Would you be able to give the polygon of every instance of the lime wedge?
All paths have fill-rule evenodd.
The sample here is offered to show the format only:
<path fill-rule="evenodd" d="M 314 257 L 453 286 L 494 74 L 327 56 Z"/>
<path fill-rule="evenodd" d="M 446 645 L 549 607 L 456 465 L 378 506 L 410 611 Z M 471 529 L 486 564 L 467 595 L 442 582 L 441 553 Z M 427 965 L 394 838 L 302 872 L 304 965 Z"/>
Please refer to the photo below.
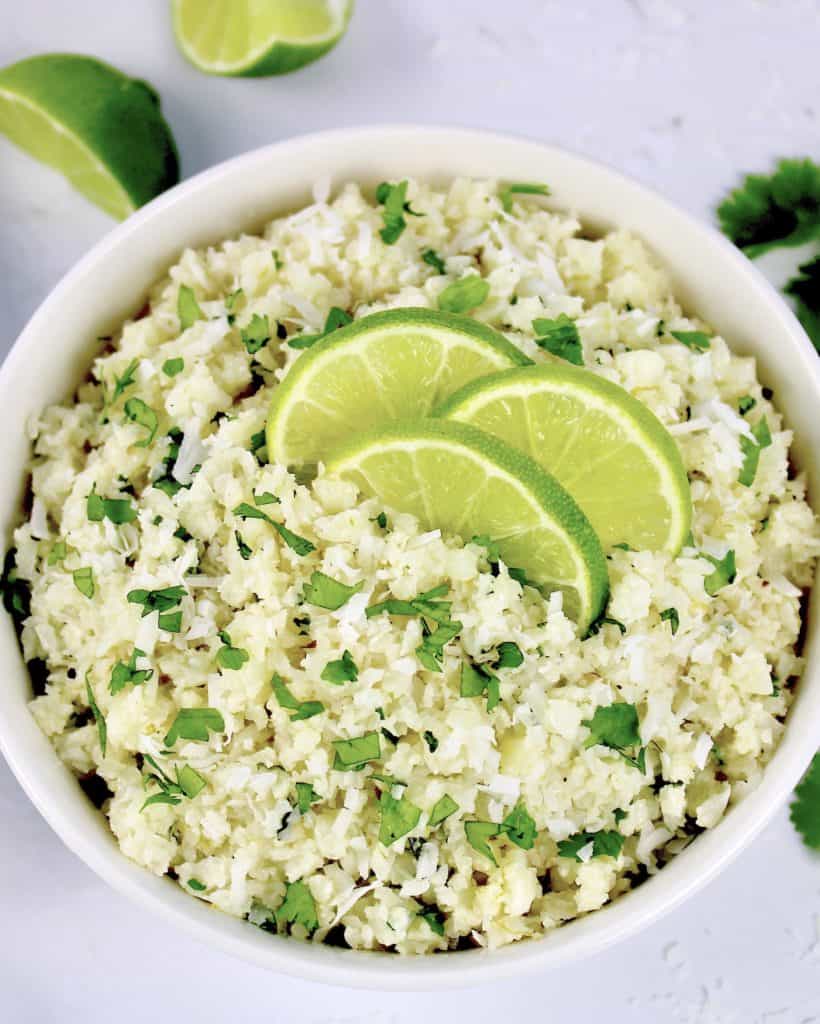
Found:
<path fill-rule="evenodd" d="M 608 591 L 607 565 L 599 541 L 584 514 L 560 484 L 531 459 L 493 437 L 461 423 L 429 420 L 390 425 L 354 439 L 333 455 L 327 467 L 328 473 L 353 481 L 364 495 L 377 497 L 386 507 L 414 514 L 426 529 L 438 528 L 467 540 L 481 534 L 494 540 L 505 563 L 524 572 L 528 581 L 547 591 L 562 590 L 565 612 L 577 622 L 582 633 L 602 611 Z"/>
<path fill-rule="evenodd" d="M 475 378 L 530 361 L 501 335 L 471 318 L 432 310 L 402 308 L 371 314 L 333 332 L 309 348 L 294 364 L 274 394 L 267 427 L 268 458 L 293 467 L 312 468 L 350 436 L 394 420 L 426 417 L 442 400 Z"/>
<path fill-rule="evenodd" d="M 523 451 L 552 473 L 574 497 L 595 529 L 605 549 L 624 542 L 636 549 L 679 551 L 691 527 L 691 501 L 687 475 L 676 443 L 650 409 L 622 388 L 589 371 L 562 364 L 543 364 L 492 375 L 466 386 L 442 405 L 436 413 L 449 420 L 472 424 Z"/>
<path fill-rule="evenodd" d="M 122 219 L 180 179 L 177 152 L 170 129 L 161 114 L 158 96 L 145 82 L 131 79 L 109 65 L 82 55 L 52 54 L 32 57 L 0 70 L 0 132 L 35 158 L 62 172 L 76 189 L 115 218 Z"/>
<path fill-rule="evenodd" d="M 354 0 L 201 0 L 173 0 L 174 29 L 179 46 L 186 58 L 200 70 L 212 74 L 242 76 L 263 76 L 287 73 L 316 60 L 335 46 L 345 31 L 353 10 Z"/>

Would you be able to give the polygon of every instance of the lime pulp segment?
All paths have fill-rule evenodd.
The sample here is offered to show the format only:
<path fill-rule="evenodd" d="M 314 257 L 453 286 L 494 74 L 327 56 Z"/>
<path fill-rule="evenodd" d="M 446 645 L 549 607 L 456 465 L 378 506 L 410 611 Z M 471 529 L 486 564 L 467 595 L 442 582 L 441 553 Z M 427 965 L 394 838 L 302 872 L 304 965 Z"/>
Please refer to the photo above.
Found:
<path fill-rule="evenodd" d="M 267 438 L 269 458 L 289 466 L 314 468 L 347 438 L 395 420 L 425 417 L 447 396 L 478 377 L 530 361 L 504 337 L 471 318 L 425 309 L 393 309 L 361 318 L 321 340 L 301 354 L 275 391 L 268 419 Z"/>
<path fill-rule="evenodd" d="M 457 392 L 436 411 L 440 417 L 476 426 L 528 454 L 557 478 L 581 506 L 606 548 L 624 542 L 637 549 L 663 550 L 678 553 L 691 526 L 691 501 L 687 475 L 676 443 L 653 413 L 641 402 L 619 386 L 587 370 L 561 364 L 542 364 L 484 377 Z"/>
<path fill-rule="evenodd" d="M 214 74 L 246 76 L 260 76 L 287 73 L 317 59 L 332 48 L 344 33 L 353 10 L 353 0 L 231 0 L 173 0 L 173 14 L 176 37 L 184 55 L 200 70 Z"/>
<path fill-rule="evenodd" d="M 327 473 L 353 481 L 364 495 L 376 497 L 387 507 L 414 514 L 426 529 L 438 528 L 469 541 L 474 535 L 486 535 L 496 542 L 505 564 L 524 570 L 527 579 L 545 591 L 562 590 L 565 610 L 583 632 L 605 606 L 608 587 L 606 562 L 598 538 L 581 510 L 557 481 L 526 456 L 493 437 L 468 425 L 432 420 L 390 425 L 355 439 L 334 454 L 327 466 Z"/>

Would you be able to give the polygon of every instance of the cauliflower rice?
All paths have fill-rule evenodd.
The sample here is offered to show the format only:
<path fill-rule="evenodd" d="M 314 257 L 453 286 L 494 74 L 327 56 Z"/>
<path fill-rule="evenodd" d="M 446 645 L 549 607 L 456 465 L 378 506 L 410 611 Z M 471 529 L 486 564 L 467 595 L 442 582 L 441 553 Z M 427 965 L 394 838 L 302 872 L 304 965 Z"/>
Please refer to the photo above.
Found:
<path fill-rule="evenodd" d="M 801 476 L 789 472 L 789 433 L 750 359 L 736 356 L 719 336 L 705 352 L 688 348 L 668 332 L 704 329 L 681 313 L 662 271 L 640 241 L 622 230 L 590 240 L 576 219 L 523 196 L 506 212 L 494 182 L 457 180 L 445 191 L 409 182 L 412 215 L 395 245 L 381 241 L 382 208 L 348 183 L 331 202 L 327 182 L 316 187 L 314 204 L 251 235 L 184 255 L 152 291 L 145 314 L 105 341 L 74 401 L 48 408 L 32 427 L 32 514 L 15 532 L 17 586 L 31 588 L 20 639 L 36 683 L 31 710 L 60 757 L 98 801 L 125 856 L 226 913 L 316 941 L 411 954 L 501 944 L 536 936 L 603 905 L 653 875 L 756 785 L 779 741 L 800 670 L 801 595 L 811 584 L 819 536 Z M 560 594 L 545 598 L 519 582 L 479 544 L 420 530 L 413 518 L 359 497 L 351 485 L 323 477 L 304 487 L 281 466 L 267 464 L 260 440 L 272 389 L 301 353 L 285 340 L 320 331 L 333 305 L 358 316 L 392 306 L 431 306 L 448 282 L 478 272 L 490 285 L 490 296 L 474 313 L 537 360 L 548 358 L 533 341 L 532 319 L 567 314 L 579 327 L 586 367 L 627 389 L 649 407 L 674 435 L 689 473 L 694 510 L 692 542 L 678 556 L 614 549 L 609 556 L 611 595 L 605 624 L 584 640 L 562 611 Z M 364 614 L 368 605 L 391 597 L 408 600 L 443 583 L 462 631 L 445 649 L 443 673 L 426 670 L 414 654 L 423 637 L 419 618 Z M 640 721 L 641 765 L 593 739 L 588 724 L 597 709 L 618 702 L 635 705 Z M 501 701 L 491 712 L 482 698 L 458 696 L 462 661 L 494 665 L 501 643 L 517 644 L 524 662 L 498 671 Z M 493 861 L 467 840 L 465 821 L 500 822 L 523 805 L 538 831 L 530 849 L 502 834 L 489 840 Z M 381 792 L 422 810 L 416 826 L 389 846 L 380 841 Z M 381 757 L 361 771 L 334 770 L 334 742 L 377 733 Z M 306 603 L 304 592 L 315 570 L 361 589 L 335 611 Z M 225 727 L 163 743 L 180 708 L 215 708 Z M 742 440 L 764 413 L 772 433 L 751 486 L 741 486 Z M 266 492 L 278 498 L 262 511 L 316 548 L 300 555 L 263 519 L 241 519 L 232 510 Z M 89 493 L 133 504 L 134 521 L 89 520 Z M 170 614 L 126 599 L 129 591 L 184 588 Z M 253 314 L 268 316 L 274 337 L 253 355 L 240 338 Z M 297 705 L 320 700 L 325 710 L 301 719 L 277 700 L 270 681 L 277 674 Z M 181 332 L 177 305 L 180 285 L 191 288 L 205 317 Z M 333 686 L 321 674 L 346 651 L 358 670 L 357 679 Z M 731 550 L 737 567 L 711 595 L 704 583 Z M 459 808 L 432 828 L 430 810 L 446 793 Z M 612 856 L 597 848 L 595 833 L 618 834 Z M 431 248 L 447 262 L 445 275 L 421 257 Z M 738 401 L 756 400 L 747 417 L 738 413 Z"/>

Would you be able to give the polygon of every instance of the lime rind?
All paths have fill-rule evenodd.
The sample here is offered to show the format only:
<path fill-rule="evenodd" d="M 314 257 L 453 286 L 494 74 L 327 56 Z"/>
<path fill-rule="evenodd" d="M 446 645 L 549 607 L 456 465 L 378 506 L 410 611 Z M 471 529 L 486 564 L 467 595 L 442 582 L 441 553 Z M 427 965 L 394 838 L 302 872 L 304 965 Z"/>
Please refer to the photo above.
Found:
<path fill-rule="evenodd" d="M 345 431 L 356 432 L 357 417 L 366 413 L 353 407 L 341 407 L 344 396 L 339 400 L 338 421 L 333 430 L 332 443 L 326 452 L 315 420 L 299 433 L 298 427 L 307 410 L 330 406 L 335 400 L 316 382 L 336 366 L 349 368 L 356 360 L 373 379 L 368 398 L 370 415 L 375 407 L 369 397 L 372 393 L 390 413 L 390 389 L 378 378 L 377 369 L 367 354 L 388 341 L 392 349 L 391 360 L 397 364 L 401 361 L 403 338 L 422 337 L 441 347 L 440 372 L 447 364 L 446 351 L 458 348 L 474 357 L 477 375 L 517 366 L 530 365 L 530 360 L 506 338 L 485 325 L 470 318 L 426 308 L 401 308 L 382 311 L 361 318 L 320 340 L 300 355 L 274 393 L 268 418 L 267 441 L 269 457 L 290 466 L 314 465 L 346 439 Z M 408 380 L 400 395 L 404 416 L 386 415 L 384 420 L 427 415 L 439 399 L 428 386 L 416 396 Z M 411 361 L 404 366 L 410 375 L 421 370 Z M 464 381 L 463 377 L 451 390 L 459 389 Z"/>
<path fill-rule="evenodd" d="M 540 517 L 542 529 L 559 538 L 574 566 L 574 578 L 529 577 L 528 565 L 517 564 L 535 584 L 546 590 L 574 591 L 576 598 L 574 615 L 582 634 L 603 611 L 608 595 L 607 563 L 597 535 L 579 506 L 559 482 L 527 455 L 475 427 L 453 421 L 428 419 L 419 421 L 394 423 L 351 439 L 335 451 L 325 467 L 329 475 L 352 479 L 373 496 L 383 497 L 360 464 L 370 457 L 384 458 L 394 451 L 413 451 L 438 447 L 453 453 L 462 460 L 464 469 L 458 478 L 466 494 L 476 493 L 483 486 L 482 478 L 500 477 L 508 486 L 515 488 Z M 480 506 L 462 526 L 460 534 L 464 540 L 486 531 Z M 505 536 L 491 535 L 498 544 L 503 559 L 507 542 L 518 532 L 512 522 Z M 434 521 L 425 514 L 420 517 L 427 528 L 449 529 L 451 524 Z M 470 474 L 471 463 L 476 471 Z"/>
<path fill-rule="evenodd" d="M 249 0 L 173 0 L 172 14 L 175 35 L 180 49 L 187 60 L 199 70 L 209 74 L 242 77 L 259 77 L 289 73 L 317 60 L 332 49 L 344 35 L 353 12 L 354 0 L 332 0 L 315 6 L 328 14 L 328 26 L 325 30 L 306 35 L 266 32 L 253 24 L 254 16 L 249 12 Z M 232 60 L 217 58 L 206 52 L 202 37 L 211 29 L 219 40 L 220 54 L 224 52 L 224 42 L 237 25 L 249 44 L 240 58 Z M 306 17 L 296 3 L 291 2 L 296 20 Z M 277 12 L 263 11 L 262 17 L 275 17 Z M 190 14 L 196 29 L 195 37 L 188 22 Z M 289 5 L 279 0 L 278 7 L 283 10 Z M 249 43 L 254 37 L 261 40 L 256 46 Z M 204 19 L 198 17 L 204 9 L 207 13 Z"/>
<path fill-rule="evenodd" d="M 470 423 L 480 409 L 492 403 L 514 398 L 525 400 L 536 391 L 572 396 L 610 417 L 624 433 L 638 445 L 657 471 L 661 484 L 662 494 L 670 513 L 671 524 L 664 550 L 677 555 L 691 529 L 692 506 L 688 478 L 677 444 L 661 422 L 647 406 L 618 385 L 588 370 L 561 364 L 545 363 L 491 374 L 469 383 L 448 398 L 435 410 L 434 415 L 452 422 Z M 636 495 L 642 481 L 635 481 Z"/>

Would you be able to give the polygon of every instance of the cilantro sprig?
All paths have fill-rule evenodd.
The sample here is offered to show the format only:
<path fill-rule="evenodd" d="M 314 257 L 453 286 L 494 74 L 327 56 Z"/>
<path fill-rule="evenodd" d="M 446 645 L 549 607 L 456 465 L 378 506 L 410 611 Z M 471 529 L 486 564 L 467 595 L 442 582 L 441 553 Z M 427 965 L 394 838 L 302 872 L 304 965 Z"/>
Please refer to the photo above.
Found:
<path fill-rule="evenodd" d="M 807 263 L 800 265 L 798 275 L 787 282 L 784 291 L 795 298 L 797 316 L 816 349 L 820 350 L 820 255 Z"/>

